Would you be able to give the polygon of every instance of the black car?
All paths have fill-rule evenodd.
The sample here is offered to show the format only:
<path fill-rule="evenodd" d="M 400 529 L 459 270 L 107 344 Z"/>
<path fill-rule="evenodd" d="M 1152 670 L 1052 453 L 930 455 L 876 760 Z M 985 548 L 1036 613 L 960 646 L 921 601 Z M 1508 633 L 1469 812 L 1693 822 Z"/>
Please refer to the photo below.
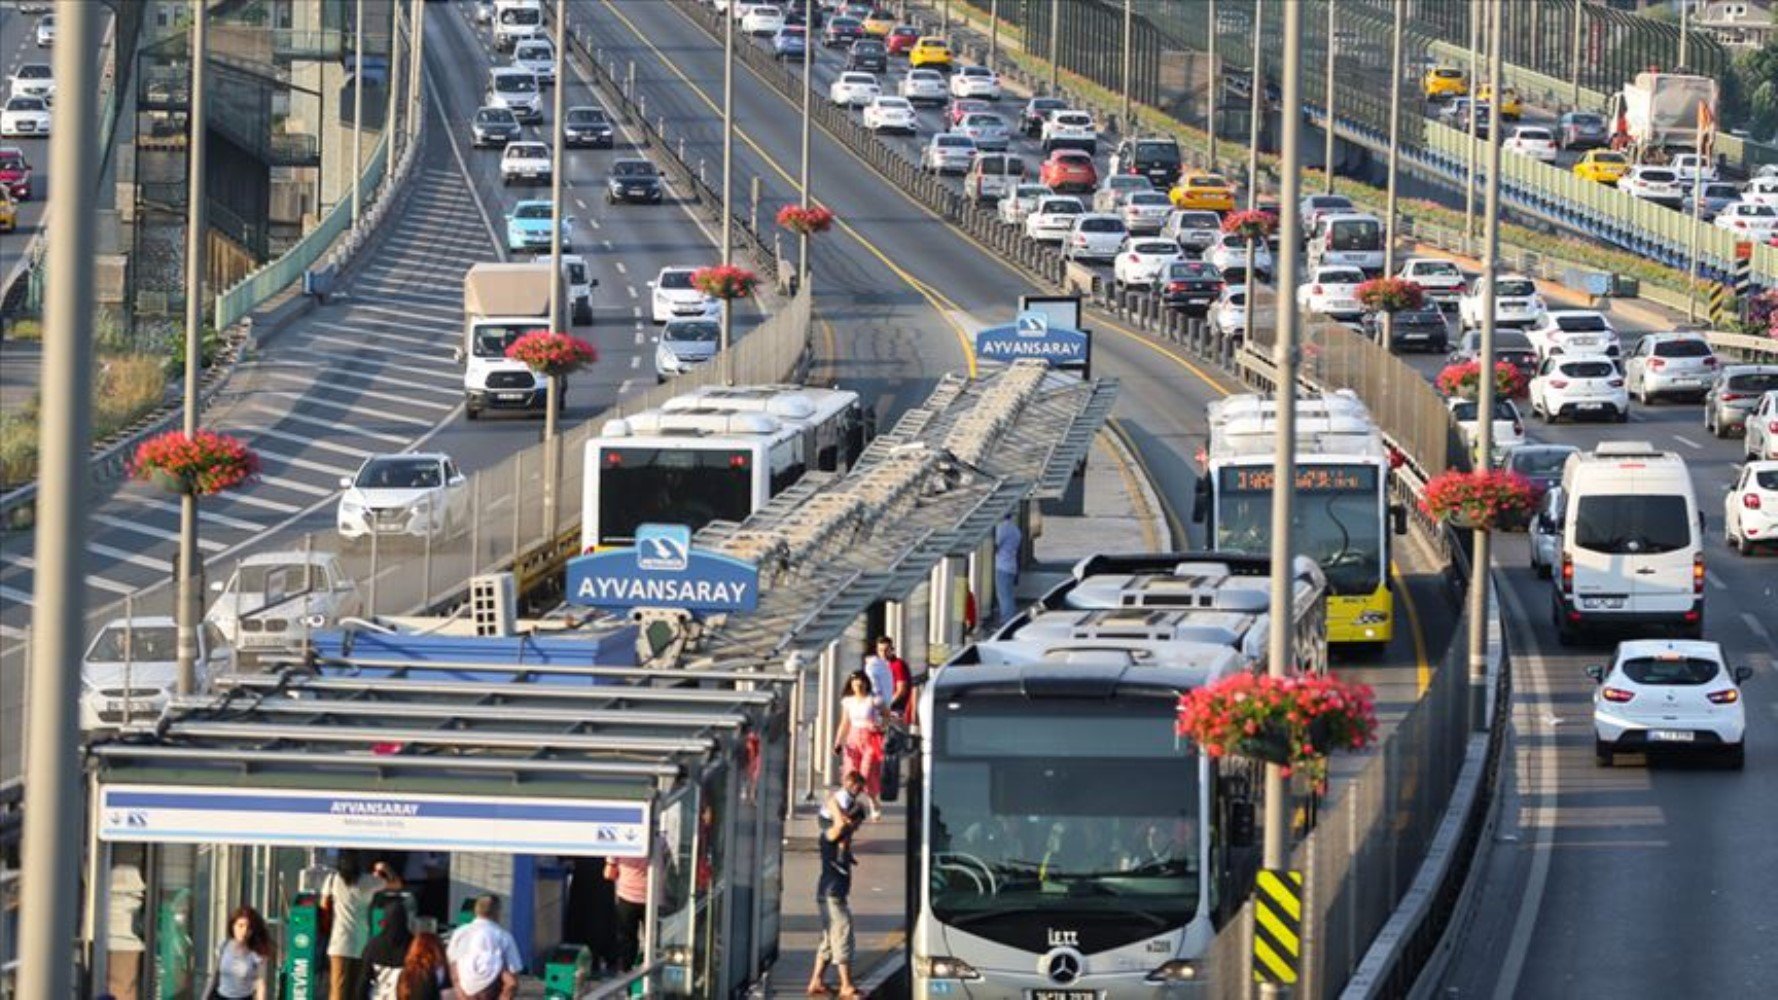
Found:
<path fill-rule="evenodd" d="M 564 116 L 563 129 L 564 143 L 568 148 L 583 147 L 611 148 L 614 143 L 614 123 L 604 109 L 593 106 L 579 106 L 567 109 Z"/>
<path fill-rule="evenodd" d="M 1027 136 L 1036 137 L 1041 135 L 1043 125 L 1050 112 L 1069 108 L 1068 101 L 1053 97 L 1036 97 L 1029 100 L 1019 114 L 1019 127 Z"/>
<path fill-rule="evenodd" d="M 475 114 L 471 123 L 473 147 L 502 146 L 522 137 L 522 125 L 511 110 L 504 107 L 489 106 L 480 108 Z"/>
<path fill-rule="evenodd" d="M 1178 180 L 1182 165 L 1180 148 L 1176 140 L 1161 135 L 1123 139 L 1113 154 L 1110 168 L 1112 173 L 1139 174 L 1147 176 L 1157 190 L 1167 190 Z"/>
<path fill-rule="evenodd" d="M 1155 284 L 1165 306 L 1196 316 L 1204 316 L 1224 290 L 1224 282 L 1218 269 L 1211 264 L 1196 261 L 1170 263 Z"/>
<path fill-rule="evenodd" d="M 1495 334 L 1495 361 L 1510 363 L 1528 381 L 1535 373 L 1538 363 L 1537 353 L 1525 333 L 1513 330 L 1497 330 Z M 1459 341 L 1457 349 L 1448 356 L 1448 360 L 1453 363 L 1474 360 L 1479 356 L 1481 331 L 1472 330 L 1463 334 Z"/>
<path fill-rule="evenodd" d="M 1429 302 L 1419 309 L 1395 313 L 1388 348 L 1398 351 L 1412 349 L 1442 354 L 1449 350 L 1449 325 L 1443 313 L 1435 303 Z M 1364 320 L 1366 331 L 1374 339 L 1380 341 L 1384 327 L 1383 317 L 1377 314 L 1367 314 Z"/>
<path fill-rule="evenodd" d="M 866 36 L 862 22 L 857 19 L 848 17 L 835 17 L 828 23 L 823 32 L 823 45 L 830 48 L 846 47 Z"/>
<path fill-rule="evenodd" d="M 661 176 L 653 163 L 644 159 L 618 159 L 613 164 L 612 172 L 607 181 L 607 204 L 635 202 L 662 203 L 664 192 Z"/>
<path fill-rule="evenodd" d="M 863 38 L 852 43 L 844 69 L 851 71 L 865 71 L 882 73 L 887 71 L 888 59 L 887 49 L 883 42 L 872 38 Z"/>

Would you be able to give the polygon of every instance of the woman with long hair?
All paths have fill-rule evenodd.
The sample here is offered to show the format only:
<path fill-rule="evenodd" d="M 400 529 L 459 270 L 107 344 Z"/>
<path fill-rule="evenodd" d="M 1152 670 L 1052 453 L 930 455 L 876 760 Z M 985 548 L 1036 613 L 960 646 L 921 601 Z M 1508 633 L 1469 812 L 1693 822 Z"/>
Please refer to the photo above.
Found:
<path fill-rule="evenodd" d="M 406 906 L 401 897 L 387 901 L 382 908 L 382 927 L 364 949 L 358 969 L 358 977 L 351 996 L 353 1000 L 396 1000 L 398 980 L 403 970 L 413 936 L 409 928 L 409 918 Z"/>
<path fill-rule="evenodd" d="M 438 1000 L 449 981 L 446 953 L 432 921 L 424 919 L 418 922 L 419 928 L 410 942 L 398 986 L 397 1000 Z"/>
<path fill-rule="evenodd" d="M 271 939 L 265 921 L 251 906 L 242 905 L 232 914 L 229 923 L 230 935 L 220 946 L 205 996 L 222 1000 L 267 1000 L 271 953 Z"/>
<path fill-rule="evenodd" d="M 878 816 L 883 752 L 883 705 L 875 696 L 867 674 L 860 669 L 848 676 L 841 704 L 842 712 L 833 752 L 844 756 L 846 771 L 856 771 L 865 778 L 872 819 Z"/>

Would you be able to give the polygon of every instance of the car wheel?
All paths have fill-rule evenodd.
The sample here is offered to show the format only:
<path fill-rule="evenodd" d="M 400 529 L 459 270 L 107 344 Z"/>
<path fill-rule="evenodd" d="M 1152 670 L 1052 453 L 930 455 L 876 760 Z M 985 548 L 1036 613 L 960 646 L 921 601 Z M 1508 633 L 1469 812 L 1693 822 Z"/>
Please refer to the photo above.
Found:
<path fill-rule="evenodd" d="M 1610 768 L 1614 766 L 1614 754 L 1605 742 L 1595 739 L 1595 757 L 1597 766 L 1603 768 Z"/>
<path fill-rule="evenodd" d="M 466 419 L 470 421 L 474 421 L 478 420 L 481 414 L 479 409 L 472 407 L 466 407 L 465 412 Z"/>
<path fill-rule="evenodd" d="M 1627 406 L 1616 412 L 1615 419 L 1616 423 L 1627 423 L 1629 420 L 1629 410 Z"/>
<path fill-rule="evenodd" d="M 1743 535 L 1732 539 L 1732 543 L 1737 552 L 1744 556 L 1751 556 L 1754 550 L 1754 546 L 1752 542 Z"/>
<path fill-rule="evenodd" d="M 1726 769 L 1739 771 L 1744 769 L 1745 761 L 1745 742 L 1734 745 L 1727 750 L 1722 759 L 1722 764 Z"/>

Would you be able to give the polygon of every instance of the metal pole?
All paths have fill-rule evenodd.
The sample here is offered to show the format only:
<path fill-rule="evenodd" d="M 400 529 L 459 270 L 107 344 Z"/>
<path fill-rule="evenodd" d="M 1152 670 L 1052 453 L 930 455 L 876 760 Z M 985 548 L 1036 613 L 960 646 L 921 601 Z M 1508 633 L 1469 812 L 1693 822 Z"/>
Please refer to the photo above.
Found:
<path fill-rule="evenodd" d="M 199 2 L 193 6 L 190 107 L 188 115 L 188 201 L 185 264 L 187 278 L 185 295 L 183 432 L 189 437 L 197 432 L 199 385 L 202 351 L 204 277 L 206 268 L 206 221 L 205 217 L 207 109 L 207 43 L 208 3 Z M 201 615 L 197 495 L 187 489 L 180 497 L 180 537 L 176 572 L 178 599 L 176 614 L 177 693 L 188 696 L 195 688 L 198 622 Z"/>
<path fill-rule="evenodd" d="M 1049 86 L 1050 94 L 1055 94 L 1059 88 L 1059 49 L 1060 19 L 1060 0 L 1051 0 L 1050 9 L 1048 38 Z"/>
<path fill-rule="evenodd" d="M 1466 163 L 1464 238 L 1466 242 L 1474 238 L 1474 196 L 1477 173 L 1478 152 L 1474 104 L 1480 89 L 1477 85 L 1478 77 L 1478 55 L 1480 44 L 1480 30 L 1483 0 L 1469 0 L 1469 61 L 1467 83 L 1467 96 L 1469 107 L 1465 127 L 1468 133 Z"/>
<path fill-rule="evenodd" d="M 1209 139 L 1209 170 L 1217 170 L 1218 150 L 1218 112 L 1221 95 L 1221 76 L 1217 59 L 1218 29 L 1217 0 L 1209 0 L 1208 42 L 1206 83 L 1207 103 L 1207 123 Z"/>
<path fill-rule="evenodd" d="M 810 159 L 813 57 L 814 39 L 805 29 L 805 48 L 803 66 L 803 86 L 800 131 L 799 174 L 799 204 L 802 209 L 808 209 L 811 203 L 810 182 Z M 810 238 L 806 232 L 798 235 L 799 253 L 798 289 L 807 288 L 810 274 Z"/>
<path fill-rule="evenodd" d="M 411 0 L 410 20 L 412 36 L 410 45 L 409 96 L 408 124 L 410 144 L 418 141 L 423 111 L 421 97 L 424 72 L 424 12 L 426 8 L 424 0 Z"/>
<path fill-rule="evenodd" d="M 1478 382 L 1476 466 L 1484 470 L 1492 467 L 1496 313 L 1499 243 L 1499 215 L 1501 144 L 1491 140 L 1485 203 L 1484 314 L 1480 346 L 1481 376 Z M 1469 625 L 1468 644 L 1470 715 L 1474 729 L 1485 729 L 1486 647 L 1487 635 L 1486 620 L 1491 553 L 1491 532 L 1485 525 L 1475 530 L 1473 567 L 1468 598 Z M 1502 78 L 1501 21 L 1497 14 L 1489 25 L 1490 43 L 1489 76 L 1491 94 L 1498 94 Z M 1490 136 L 1498 135 L 1500 109 L 1498 101 L 1492 101 L 1490 111 Z"/>
<path fill-rule="evenodd" d="M 550 253 L 551 275 L 549 301 L 550 329 L 557 332 L 563 329 L 562 276 L 562 244 L 564 216 L 564 148 L 565 92 L 567 88 L 566 41 L 567 0 L 556 0 L 554 30 L 555 84 L 553 88 L 553 110 L 551 164 L 552 224 Z M 547 375 L 544 444 L 543 522 L 545 538 L 553 538 L 556 530 L 560 472 L 558 427 L 562 390 L 560 376 Z"/>
<path fill-rule="evenodd" d="M 1679 14 L 1679 33 L 1677 63 L 1676 70 L 1682 70 L 1688 66 L 1689 43 L 1689 17 L 1690 3 L 1686 0 L 1678 0 Z"/>
<path fill-rule="evenodd" d="M 364 0 L 356 0 L 354 48 L 354 115 L 352 152 L 353 164 L 349 174 L 351 186 L 351 227 L 355 232 L 360 225 L 362 185 L 359 180 L 363 169 L 362 144 L 363 125 L 364 59 Z M 205 6 L 204 1 L 200 0 L 199 6 Z"/>
<path fill-rule="evenodd" d="M 1393 18 L 1391 42 L 1391 55 L 1392 79 L 1390 92 L 1389 139 L 1386 193 L 1386 216 L 1385 275 L 1394 274 L 1395 268 L 1397 214 L 1397 184 L 1398 178 L 1404 21 L 1406 0 L 1392 0 Z M 1385 313 L 1386 323 L 1391 314 Z"/>
<path fill-rule="evenodd" d="M 1573 15 L 1574 21 L 1571 44 L 1570 62 L 1571 78 L 1571 105 L 1577 109 L 1580 104 L 1581 76 L 1581 54 L 1584 18 L 1584 0 L 1574 0 Z"/>
<path fill-rule="evenodd" d="M 1122 30 L 1122 129 L 1125 134 L 1134 134 L 1135 130 L 1131 127 L 1132 107 L 1133 37 L 1133 0 L 1124 0 Z"/>
<path fill-rule="evenodd" d="M 392 171 L 397 158 L 399 134 L 396 129 L 396 118 L 401 105 L 399 88 L 397 87 L 396 68 L 400 60 L 399 54 L 401 35 L 401 13 L 399 0 L 391 0 L 389 46 L 387 62 L 387 91 L 385 103 L 385 119 L 382 131 L 387 140 L 387 155 L 385 177 Z"/>
<path fill-rule="evenodd" d="M 721 219 L 721 262 L 725 267 L 731 265 L 733 245 L 732 231 L 733 221 L 732 188 L 733 142 L 733 76 L 735 11 L 730 10 L 724 19 L 723 118 Z M 720 309 L 720 350 L 724 384 L 733 384 L 732 358 L 730 354 L 732 321 L 731 299 L 723 298 Z"/>
<path fill-rule="evenodd" d="M 999 23 L 999 0 L 990 0 L 990 40 L 988 63 L 990 68 L 997 70 Z"/>
<path fill-rule="evenodd" d="M 1270 607 L 1276 621 L 1291 621 L 1293 596 L 1292 545 L 1295 469 L 1296 381 L 1299 359 L 1299 315 L 1286 291 L 1296 287 L 1300 230 L 1301 146 L 1301 4 L 1285 3 L 1283 14 L 1281 138 L 1280 246 L 1285 249 L 1277 261 L 1274 360 L 1278 373 L 1273 501 L 1271 515 Z M 1266 765 L 1263 866 L 1279 871 L 1289 867 L 1290 815 L 1289 787 L 1279 764 Z M 1268 637 L 1268 674 L 1282 678 L 1293 672 L 1292 629 L 1276 628 Z M 1261 996 L 1284 997 L 1291 993 L 1287 987 L 1263 985 Z"/>
<path fill-rule="evenodd" d="M 47 245 L 44 341 L 41 380 L 39 503 L 35 539 L 36 565 L 26 712 L 31 724 L 27 729 L 22 856 L 33 860 L 23 871 L 18 912 L 29 916 L 18 923 L 18 996 L 58 999 L 73 994 L 73 947 L 79 902 L 79 852 L 68 848 L 69 831 L 80 830 L 82 802 L 77 754 L 77 672 L 68 669 L 82 655 L 89 492 L 87 460 L 91 413 L 95 227 L 95 198 L 71 197 L 55 215 Z M 56 101 L 50 142 L 51 186 L 61 192 L 94 192 L 97 184 L 97 5 L 76 3 L 59 10 L 59 38 L 53 52 L 53 76 L 65 88 Z"/>
<path fill-rule="evenodd" d="M 1264 0 L 1255 0 L 1253 35 L 1252 62 L 1250 76 L 1250 119 L 1246 209 L 1254 210 L 1257 196 L 1260 135 L 1263 116 L 1263 96 L 1262 49 Z M 1252 275 L 1249 273 L 1249 309 L 1254 306 L 1252 291 Z"/>
<path fill-rule="evenodd" d="M 1705 183 L 1702 173 L 1703 164 L 1708 161 L 1712 144 L 1705 135 L 1700 135 L 1698 147 L 1701 154 L 1698 171 L 1692 181 L 1692 207 L 1689 238 L 1689 267 L 1687 291 L 1687 310 L 1688 322 L 1697 322 L 1697 301 L 1700 265 L 1702 192 Z"/>
<path fill-rule="evenodd" d="M 1338 47 L 1335 35 L 1336 15 L 1336 0 L 1327 0 L 1325 54 L 1325 109 L 1323 166 L 1324 174 L 1324 194 L 1334 193 L 1334 171 L 1335 137 L 1334 123 L 1335 109 L 1335 78 Z"/>

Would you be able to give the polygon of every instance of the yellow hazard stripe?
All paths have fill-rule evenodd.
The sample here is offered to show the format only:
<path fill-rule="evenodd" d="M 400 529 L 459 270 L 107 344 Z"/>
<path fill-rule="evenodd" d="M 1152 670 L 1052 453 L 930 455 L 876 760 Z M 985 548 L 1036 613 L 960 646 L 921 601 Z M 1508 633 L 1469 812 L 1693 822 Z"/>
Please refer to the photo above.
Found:
<path fill-rule="evenodd" d="M 1268 899 L 1287 914 L 1293 922 L 1301 920 L 1301 905 L 1298 889 L 1301 883 L 1300 875 L 1293 875 L 1290 885 L 1269 870 L 1262 870 L 1258 875 L 1256 881 L 1257 886 Z"/>
<path fill-rule="evenodd" d="M 1297 982 L 1297 975 L 1291 963 L 1281 958 L 1262 940 L 1256 936 L 1255 941 L 1254 953 L 1260 964 L 1255 966 L 1254 977 L 1256 981 L 1293 984 Z"/>
<path fill-rule="evenodd" d="M 1268 906 L 1260 905 L 1255 908 L 1256 921 L 1294 958 L 1300 954 L 1300 943 L 1296 928 L 1286 925 Z M 1256 942 L 1261 940 L 1256 934 Z"/>

